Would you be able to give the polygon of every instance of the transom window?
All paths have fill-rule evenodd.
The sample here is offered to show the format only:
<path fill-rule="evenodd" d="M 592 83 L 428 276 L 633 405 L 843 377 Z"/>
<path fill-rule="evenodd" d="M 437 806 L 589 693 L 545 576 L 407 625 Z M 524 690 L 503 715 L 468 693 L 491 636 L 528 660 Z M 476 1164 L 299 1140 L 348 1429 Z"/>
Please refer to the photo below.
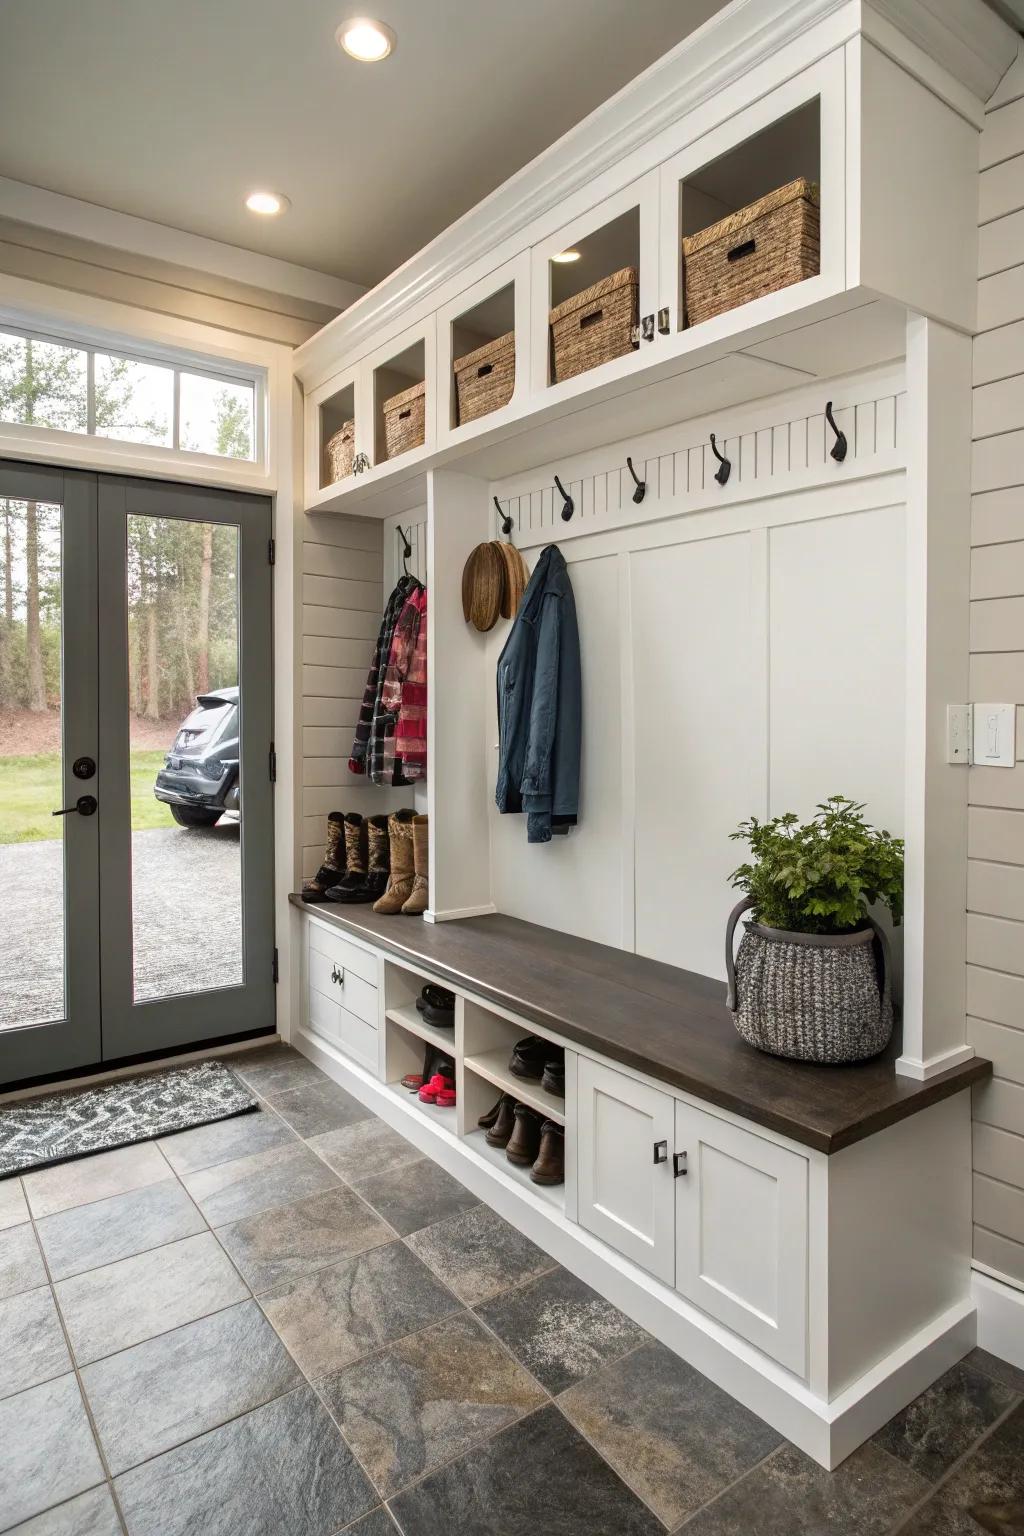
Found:
<path fill-rule="evenodd" d="M 259 461 L 263 405 L 262 376 L 141 355 L 36 333 L 0 324 L 0 423 L 84 434 L 95 437 L 249 462 Z"/>

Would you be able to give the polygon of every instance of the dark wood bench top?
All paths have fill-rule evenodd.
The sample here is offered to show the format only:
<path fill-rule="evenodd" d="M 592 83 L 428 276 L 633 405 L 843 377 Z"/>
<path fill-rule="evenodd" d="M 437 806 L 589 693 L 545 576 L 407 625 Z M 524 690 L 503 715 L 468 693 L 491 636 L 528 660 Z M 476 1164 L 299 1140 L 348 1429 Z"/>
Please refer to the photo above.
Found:
<path fill-rule="evenodd" d="M 991 1063 L 978 1057 L 922 1083 L 895 1073 L 896 1046 L 872 1061 L 850 1066 L 819 1066 L 771 1057 L 748 1046 L 737 1034 L 725 1002 L 725 983 L 604 945 L 597 944 L 499 914 L 433 924 L 407 917 L 376 915 L 371 908 L 309 905 L 293 894 L 291 902 L 341 930 L 414 964 L 418 962 L 442 979 L 506 1007 L 543 1028 L 820 1151 L 830 1154 L 991 1076 Z"/>

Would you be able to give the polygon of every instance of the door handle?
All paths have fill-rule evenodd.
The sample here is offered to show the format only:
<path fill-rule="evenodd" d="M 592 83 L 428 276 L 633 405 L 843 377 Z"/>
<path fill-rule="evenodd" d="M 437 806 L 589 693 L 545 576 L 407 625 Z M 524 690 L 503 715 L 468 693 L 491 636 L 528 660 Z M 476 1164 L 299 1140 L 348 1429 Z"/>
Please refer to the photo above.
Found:
<path fill-rule="evenodd" d="M 655 1165 L 667 1162 L 668 1158 L 668 1144 L 666 1139 L 653 1143 L 653 1161 Z"/>
<path fill-rule="evenodd" d="M 85 816 L 91 816 L 97 811 L 98 805 L 96 798 L 91 795 L 83 795 L 78 797 L 75 804 L 52 812 L 52 816 L 62 816 L 75 813 Z"/>
<path fill-rule="evenodd" d="M 674 1153 L 673 1162 L 673 1174 L 676 1179 L 686 1175 L 688 1171 L 687 1162 L 687 1151 Z"/>

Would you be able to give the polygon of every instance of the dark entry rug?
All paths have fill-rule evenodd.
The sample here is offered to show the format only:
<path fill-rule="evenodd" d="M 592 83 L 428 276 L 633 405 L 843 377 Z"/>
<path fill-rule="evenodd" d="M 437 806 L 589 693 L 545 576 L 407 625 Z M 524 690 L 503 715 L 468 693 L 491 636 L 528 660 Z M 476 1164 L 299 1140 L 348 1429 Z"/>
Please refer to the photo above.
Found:
<path fill-rule="evenodd" d="M 142 1074 L 83 1088 L 0 1104 L 0 1178 L 228 1118 L 258 1109 L 258 1100 L 232 1072 L 218 1061 L 204 1060 L 150 1074 Z"/>

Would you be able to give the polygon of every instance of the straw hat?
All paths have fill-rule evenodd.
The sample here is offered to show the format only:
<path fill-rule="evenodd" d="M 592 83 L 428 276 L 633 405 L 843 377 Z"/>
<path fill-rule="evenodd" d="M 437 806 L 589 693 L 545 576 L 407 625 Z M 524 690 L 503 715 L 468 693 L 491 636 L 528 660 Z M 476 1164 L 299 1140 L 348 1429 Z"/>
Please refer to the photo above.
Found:
<path fill-rule="evenodd" d="M 468 558 L 462 575 L 462 601 L 465 620 L 480 631 L 489 631 L 496 622 L 504 604 L 505 564 L 494 542 L 477 545 Z"/>
<path fill-rule="evenodd" d="M 502 617 L 506 619 L 514 618 L 529 580 L 529 574 L 522 556 L 517 548 L 510 542 L 501 541 L 495 544 L 503 563 L 505 571 L 500 612 Z"/>

